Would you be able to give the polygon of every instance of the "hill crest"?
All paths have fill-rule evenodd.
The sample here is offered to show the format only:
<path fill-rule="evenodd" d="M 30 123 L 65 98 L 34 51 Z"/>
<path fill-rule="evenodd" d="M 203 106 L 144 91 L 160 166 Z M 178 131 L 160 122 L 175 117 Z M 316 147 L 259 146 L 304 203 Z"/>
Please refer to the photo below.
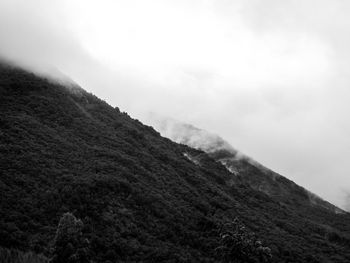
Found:
<path fill-rule="evenodd" d="M 71 212 L 84 223 L 83 235 L 90 241 L 92 258 L 98 262 L 119 261 L 123 262 L 142 261 L 214 262 L 220 260 L 215 252 L 220 243 L 219 229 L 221 225 L 239 217 L 250 231 L 254 232 L 271 249 L 274 262 L 312 262 L 345 262 L 350 260 L 350 230 L 348 214 L 335 214 L 318 206 L 306 206 L 297 199 L 282 202 L 240 180 L 205 152 L 172 141 L 163 137 L 151 127 L 143 124 L 84 90 L 78 93 L 71 92 L 65 86 L 51 82 L 20 69 L 0 66 L 0 174 L 0 191 L 2 195 L 0 202 L 0 246 L 49 254 L 59 219 L 65 212 Z M 255 167 L 241 162 L 243 169 L 257 176 L 262 172 Z M 198 161 L 189 160 L 188 155 Z"/>

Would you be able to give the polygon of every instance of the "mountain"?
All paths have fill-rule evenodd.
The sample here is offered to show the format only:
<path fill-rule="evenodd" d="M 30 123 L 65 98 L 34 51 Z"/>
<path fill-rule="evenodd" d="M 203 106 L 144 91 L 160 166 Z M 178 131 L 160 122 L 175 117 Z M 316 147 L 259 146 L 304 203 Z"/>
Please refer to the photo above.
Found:
<path fill-rule="evenodd" d="M 281 202 L 285 205 L 289 204 L 293 206 L 297 204 L 302 205 L 306 207 L 311 206 L 316 206 L 324 208 L 335 213 L 345 213 L 345 211 L 326 201 L 288 179 L 262 165 L 256 161 L 240 152 L 234 148 L 226 141 L 219 136 L 185 123 L 179 121 L 154 114 L 150 114 L 148 118 L 157 130 L 164 136 L 178 143 L 187 145 L 196 149 L 202 150 L 207 153 L 210 157 L 224 165 L 234 176 L 232 178 L 234 184 L 243 183 L 251 187 L 256 190 L 264 193 L 277 201 Z"/>
<path fill-rule="evenodd" d="M 272 251 L 272 262 L 350 262 L 350 217 L 348 213 L 335 213 L 328 207 L 306 204 L 307 196 L 301 187 L 295 186 L 292 195 L 281 196 L 278 192 L 257 189 L 251 182 L 239 179 L 250 176 L 256 180 L 264 177 L 260 168 L 244 160 L 224 166 L 221 157 L 171 141 L 149 126 L 145 125 L 75 85 L 68 87 L 9 65 L 0 65 L 0 225 L 0 251 L 23 251 L 15 253 L 22 255 L 37 253 L 51 257 L 64 217 L 80 227 L 93 262 L 219 262 L 223 261 L 232 262 L 239 252 L 235 252 L 231 258 L 223 258 L 218 252 L 225 235 L 221 235 L 223 227 L 239 218 L 248 233 L 253 233 Z M 275 182 L 277 189 L 286 181 L 278 178 Z M 75 245 L 70 243 L 66 246 L 71 249 Z M 291 187 L 288 181 L 286 188 Z M 238 177 L 234 171 L 238 169 Z"/>

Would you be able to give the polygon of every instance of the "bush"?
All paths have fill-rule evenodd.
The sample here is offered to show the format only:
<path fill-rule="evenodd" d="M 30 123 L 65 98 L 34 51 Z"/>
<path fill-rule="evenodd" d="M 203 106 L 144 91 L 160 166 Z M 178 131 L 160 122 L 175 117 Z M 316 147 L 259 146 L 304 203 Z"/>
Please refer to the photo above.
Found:
<path fill-rule="evenodd" d="M 256 238 L 255 234 L 248 231 L 242 222 L 236 217 L 233 222 L 227 223 L 222 226 L 220 230 L 220 246 L 216 250 L 218 254 L 222 259 L 225 262 L 241 263 L 270 262 L 272 257 L 271 252 L 271 248 L 263 246 L 261 241 Z"/>
<path fill-rule="evenodd" d="M 53 252 L 53 256 L 50 262 L 53 263 L 84 263 L 89 262 L 89 244 L 88 240 L 83 238 L 82 231 L 83 225 L 82 221 L 77 219 L 73 214 L 69 213 L 65 213 L 60 219 L 54 242 Z"/>

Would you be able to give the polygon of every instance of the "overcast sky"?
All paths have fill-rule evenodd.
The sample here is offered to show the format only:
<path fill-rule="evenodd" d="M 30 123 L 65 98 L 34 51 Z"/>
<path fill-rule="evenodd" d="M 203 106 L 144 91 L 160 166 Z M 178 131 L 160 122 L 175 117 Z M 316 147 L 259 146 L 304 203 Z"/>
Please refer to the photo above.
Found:
<path fill-rule="evenodd" d="M 68 76 L 87 90 L 104 99 L 112 105 L 147 123 L 147 112 L 154 112 L 186 122 L 218 134 L 244 153 L 339 206 L 350 210 L 350 118 L 350 0 L 316 0 L 285 1 L 271 0 L 176 0 L 172 1 L 118 0 L 0 0 L 0 54 L 28 65 L 37 70 L 53 72 L 59 71 Z"/>

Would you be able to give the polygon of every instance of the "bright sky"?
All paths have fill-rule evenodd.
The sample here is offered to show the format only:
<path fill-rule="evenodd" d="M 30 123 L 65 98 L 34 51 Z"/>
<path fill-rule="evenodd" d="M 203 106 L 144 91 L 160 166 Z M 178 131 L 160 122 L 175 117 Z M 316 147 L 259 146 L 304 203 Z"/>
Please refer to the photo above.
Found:
<path fill-rule="evenodd" d="M 301 1 L 245 0 L 179 0 L 175 1 L 113 0 L 0 0 L 0 54 L 20 61 L 41 70 L 51 68 L 58 69 L 89 91 L 148 123 L 147 113 L 154 112 L 187 122 L 220 135 L 241 151 L 333 203 L 350 210 L 350 180 L 347 174 L 350 169 L 350 140 L 348 135 L 350 131 L 349 105 L 350 97 L 350 28 L 350 1 L 307 0 Z"/>

